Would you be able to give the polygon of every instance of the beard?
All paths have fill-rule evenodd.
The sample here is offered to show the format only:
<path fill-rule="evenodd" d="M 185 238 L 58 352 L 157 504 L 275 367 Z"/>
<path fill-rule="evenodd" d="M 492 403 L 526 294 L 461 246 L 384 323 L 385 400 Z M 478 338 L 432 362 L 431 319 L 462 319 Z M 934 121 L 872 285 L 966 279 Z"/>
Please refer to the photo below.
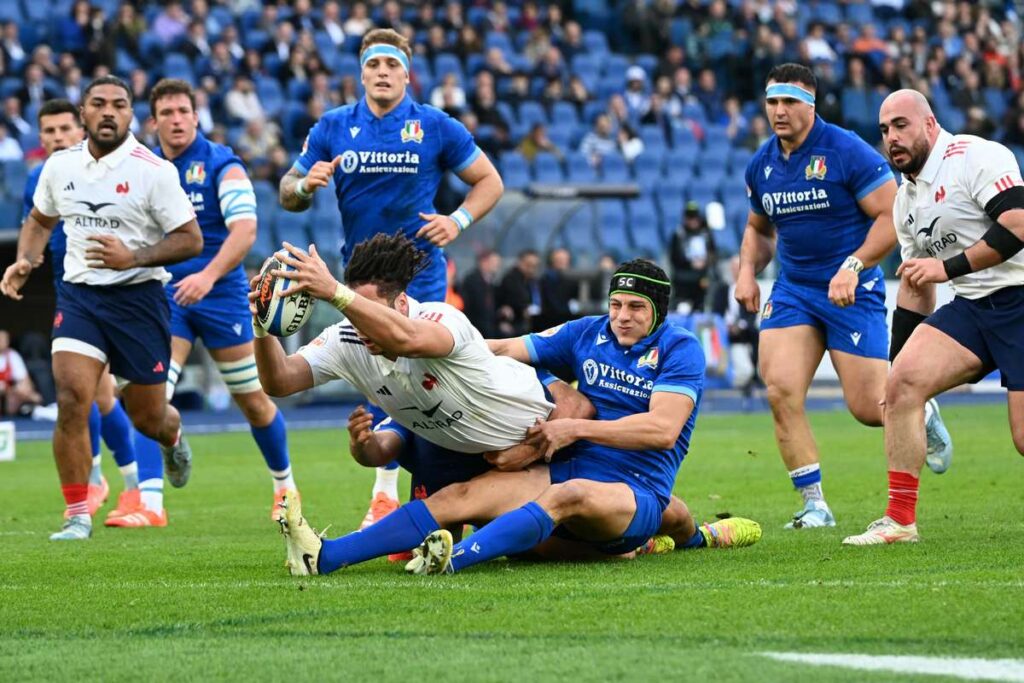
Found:
<path fill-rule="evenodd" d="M 102 131 L 110 130 L 107 128 L 100 129 L 98 125 L 95 130 L 88 129 L 88 136 L 93 147 L 105 153 L 108 153 L 119 147 L 126 139 L 129 133 L 129 129 L 127 125 L 123 130 L 114 129 L 114 138 L 108 139 L 102 138 L 98 135 Z"/>
<path fill-rule="evenodd" d="M 917 175 L 923 167 L 927 161 L 930 151 L 929 145 L 926 137 L 922 137 L 914 141 L 909 149 L 903 148 L 898 148 L 902 151 L 907 154 L 907 159 L 901 163 L 892 162 L 895 167 L 902 173 L 909 176 Z M 892 150 L 889 149 L 890 160 L 892 160 Z"/>

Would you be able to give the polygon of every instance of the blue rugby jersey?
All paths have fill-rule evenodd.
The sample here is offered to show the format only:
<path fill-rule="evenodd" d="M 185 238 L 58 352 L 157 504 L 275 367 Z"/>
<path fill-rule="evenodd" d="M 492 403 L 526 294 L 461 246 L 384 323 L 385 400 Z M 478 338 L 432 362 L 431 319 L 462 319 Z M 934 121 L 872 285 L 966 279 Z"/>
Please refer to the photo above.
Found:
<path fill-rule="evenodd" d="M 179 182 L 192 203 L 204 240 L 202 253 L 194 258 L 165 267 L 172 276 L 172 283 L 203 270 L 218 253 L 229 233 L 226 220 L 239 213 L 256 213 L 255 200 L 234 202 L 229 210 L 229 215 L 225 216 L 220 206 L 219 189 L 224 173 L 232 166 L 246 167 L 230 147 L 211 142 L 198 130 L 195 140 L 172 162 L 179 174 Z M 224 275 L 218 282 L 247 285 L 244 269 L 240 263 L 236 268 Z M 154 152 L 160 157 L 165 158 L 159 146 Z"/>
<path fill-rule="evenodd" d="M 377 234 L 402 232 L 412 239 L 424 223 L 418 213 L 436 213 L 433 201 L 446 170 L 461 172 L 474 162 L 481 153 L 469 132 L 461 123 L 434 107 L 417 103 L 408 94 L 396 108 L 380 119 L 371 112 L 364 98 L 355 104 L 343 106 L 327 112 L 310 131 L 295 168 L 304 174 L 318 161 L 329 162 L 340 155 L 342 161 L 334 174 L 335 191 L 342 220 L 344 243 L 341 256 L 347 262 L 355 245 Z M 440 250 L 425 240 L 417 240 L 417 247 L 425 250 L 438 267 L 444 264 L 436 255 Z M 440 279 L 446 277 L 440 268 Z"/>
<path fill-rule="evenodd" d="M 532 363 L 546 367 L 571 368 L 578 379 L 578 388 L 595 406 L 597 420 L 612 420 L 649 411 L 651 395 L 658 392 L 680 393 L 692 398 L 696 406 L 670 450 L 625 450 L 579 440 L 572 447 L 575 455 L 597 463 L 622 476 L 623 480 L 642 484 L 655 495 L 664 506 L 668 503 L 678 470 L 687 452 L 703 392 L 705 369 L 704 353 L 697 339 L 685 329 L 671 323 L 663 323 L 656 332 L 629 348 L 619 345 L 610 328 L 608 315 L 588 317 L 566 323 L 555 331 L 529 335 L 525 339 Z"/>
<path fill-rule="evenodd" d="M 773 135 L 753 156 L 746 170 L 746 182 L 752 211 L 769 219 L 777 229 L 777 257 L 780 265 L 779 279 L 798 283 L 827 285 L 847 257 L 862 245 L 873 222 L 859 207 L 858 201 L 894 177 L 887 161 L 876 151 L 854 133 L 828 123 L 816 115 L 812 129 L 802 145 L 785 159 L 777 136 Z M 865 269 L 860 276 L 860 281 L 882 278 L 881 269 L 874 267 Z"/>
<path fill-rule="evenodd" d="M 57 222 L 50 236 L 48 244 L 50 251 L 55 282 L 63 281 L 64 271 L 64 258 L 66 251 L 66 244 L 67 240 L 62 220 Z M 29 172 L 23 197 L 23 205 L 22 224 L 28 216 L 33 206 L 33 197 L 45 162 L 38 165 Z"/>

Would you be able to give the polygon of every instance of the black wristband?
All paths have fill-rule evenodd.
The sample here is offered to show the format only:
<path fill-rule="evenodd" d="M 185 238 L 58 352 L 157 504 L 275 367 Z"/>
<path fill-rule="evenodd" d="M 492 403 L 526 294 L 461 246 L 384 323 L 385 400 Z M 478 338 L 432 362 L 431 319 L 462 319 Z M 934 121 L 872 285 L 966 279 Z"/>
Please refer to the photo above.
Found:
<path fill-rule="evenodd" d="M 915 328 L 926 319 L 925 315 L 897 306 L 894 312 L 892 322 L 892 337 L 890 345 L 889 358 L 890 362 L 894 361 L 896 357 L 903 347 Z"/>
<path fill-rule="evenodd" d="M 953 279 L 972 272 L 972 267 L 965 253 L 962 253 L 944 260 L 942 262 L 947 276 L 949 280 Z"/>
<path fill-rule="evenodd" d="M 1002 257 L 1003 261 L 1009 260 L 1024 248 L 1024 241 L 1020 240 L 1013 232 L 997 222 L 990 227 L 982 237 L 982 240 Z"/>

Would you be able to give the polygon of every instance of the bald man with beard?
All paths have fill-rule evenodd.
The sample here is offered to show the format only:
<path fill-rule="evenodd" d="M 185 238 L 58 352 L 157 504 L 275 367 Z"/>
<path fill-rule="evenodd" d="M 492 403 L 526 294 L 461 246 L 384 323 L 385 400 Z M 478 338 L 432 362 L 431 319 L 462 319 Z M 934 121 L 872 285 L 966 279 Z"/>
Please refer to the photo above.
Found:
<path fill-rule="evenodd" d="M 925 97 L 914 90 L 899 90 L 885 100 L 878 115 L 885 151 L 904 179 L 895 199 L 893 216 L 904 261 L 897 272 L 901 279 L 893 325 L 892 353 L 894 361 L 887 385 L 885 404 L 885 444 L 889 469 L 889 500 L 885 515 L 871 524 L 865 533 L 844 539 L 845 545 L 870 545 L 917 541 L 916 508 L 920 470 L 925 461 L 924 405 L 931 397 L 999 369 L 1008 392 L 1009 419 L 1014 446 L 1024 455 L 1024 203 L 1024 181 L 1013 153 L 1001 144 L 971 135 L 952 135 L 940 127 Z M 935 284 L 949 281 L 956 295 L 953 301 L 935 310 Z"/>

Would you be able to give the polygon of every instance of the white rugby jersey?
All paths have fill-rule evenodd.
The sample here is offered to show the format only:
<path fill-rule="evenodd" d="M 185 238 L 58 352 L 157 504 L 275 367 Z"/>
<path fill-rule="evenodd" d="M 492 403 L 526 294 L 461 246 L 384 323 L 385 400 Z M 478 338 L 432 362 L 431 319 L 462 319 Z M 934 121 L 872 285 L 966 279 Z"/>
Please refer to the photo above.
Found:
<path fill-rule="evenodd" d="M 127 139 L 115 150 L 99 159 L 93 158 L 85 141 L 51 156 L 43 168 L 33 199 L 34 206 L 43 215 L 62 218 L 67 239 L 64 281 L 92 285 L 127 285 L 154 279 L 166 282 L 171 276 L 161 267 L 127 269 L 123 271 L 89 267 L 85 257 L 86 248 L 99 244 L 86 239 L 92 235 L 113 234 L 132 250 L 156 244 L 168 233 L 182 226 L 195 217 L 191 203 L 178 181 L 178 173 L 173 164 L 157 157 L 129 133 Z"/>
<path fill-rule="evenodd" d="M 979 241 L 992 224 L 984 208 L 992 198 L 1010 187 L 1024 185 L 1018 164 L 1012 152 L 1001 144 L 971 135 L 954 135 L 942 130 L 915 183 L 905 178 L 897 193 L 893 211 L 903 259 L 931 257 L 943 260 L 961 253 Z M 1024 250 L 1004 263 L 956 278 L 951 283 L 956 295 L 976 300 L 1004 287 L 1024 285 Z"/>
<path fill-rule="evenodd" d="M 319 385 L 335 379 L 347 380 L 397 422 L 421 437 L 449 450 L 472 454 L 507 448 L 520 442 L 537 418 L 547 418 L 554 405 L 545 399 L 543 388 L 534 369 L 510 358 L 494 356 L 481 335 L 461 312 L 447 304 L 439 302 L 420 303 L 410 299 L 410 316 L 444 324 L 452 334 L 455 342 L 450 354 L 443 358 L 399 358 L 394 362 L 369 352 L 349 322 L 341 322 L 325 329 L 320 336 L 299 350 L 312 369 L 315 384 Z"/>

